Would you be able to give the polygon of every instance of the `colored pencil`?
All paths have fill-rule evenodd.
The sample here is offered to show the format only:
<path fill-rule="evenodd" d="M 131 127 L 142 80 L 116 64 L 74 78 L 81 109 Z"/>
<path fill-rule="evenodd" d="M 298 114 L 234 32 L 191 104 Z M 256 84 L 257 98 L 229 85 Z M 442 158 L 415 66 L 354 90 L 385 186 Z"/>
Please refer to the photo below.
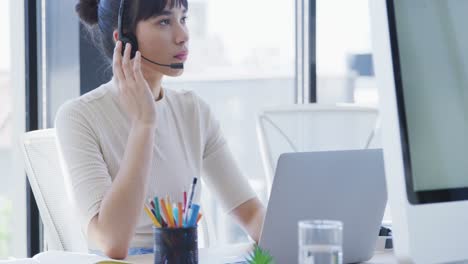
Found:
<path fill-rule="evenodd" d="M 147 214 L 150 218 L 155 226 L 160 228 L 161 226 L 161 225 L 157 220 L 153 214 L 151 212 L 147 205 L 145 203 L 144 208 L 144 209 Z"/>
<path fill-rule="evenodd" d="M 164 216 L 168 225 L 168 227 L 174 227 L 174 225 L 172 221 L 171 220 L 170 216 L 168 212 L 168 208 L 167 208 L 165 200 L 163 198 L 161 199 L 160 200 L 160 205 L 162 209 L 163 216 Z"/>
<path fill-rule="evenodd" d="M 185 190 L 183 193 L 183 213 L 185 213 L 185 209 L 187 204 L 187 193 Z"/>
<path fill-rule="evenodd" d="M 172 227 L 176 227 L 175 223 L 175 219 L 173 213 L 173 208 L 170 201 L 170 198 L 167 194 L 166 199 L 167 197 L 166 204 L 167 210 L 169 219 L 170 219 L 172 226 Z"/>
<path fill-rule="evenodd" d="M 196 204 L 192 204 L 192 205 L 190 209 L 190 219 L 187 220 L 187 227 L 192 227 L 196 225 L 196 219 L 197 219 L 200 207 L 200 206 Z"/>
<path fill-rule="evenodd" d="M 162 220 L 160 213 L 159 201 L 157 196 L 156 195 L 153 199 L 153 204 L 154 202 L 155 208 L 156 217 L 161 223 L 164 222 L 160 220 Z"/>
<path fill-rule="evenodd" d="M 183 214 L 182 204 L 180 201 L 177 205 L 178 209 L 178 226 L 181 227 L 183 226 L 183 218 L 182 214 Z"/>
<path fill-rule="evenodd" d="M 193 200 L 193 199 L 195 192 L 195 188 L 197 183 L 197 179 L 198 178 L 194 177 L 192 182 L 190 195 L 188 203 L 186 206 L 185 211 L 185 217 L 184 215 L 185 221 L 188 225 L 189 223 L 189 218 L 188 220 L 189 214 L 189 210 L 191 207 Z"/>
<path fill-rule="evenodd" d="M 202 213 L 199 213 L 196 221 L 197 223 L 197 225 L 202 217 Z"/>

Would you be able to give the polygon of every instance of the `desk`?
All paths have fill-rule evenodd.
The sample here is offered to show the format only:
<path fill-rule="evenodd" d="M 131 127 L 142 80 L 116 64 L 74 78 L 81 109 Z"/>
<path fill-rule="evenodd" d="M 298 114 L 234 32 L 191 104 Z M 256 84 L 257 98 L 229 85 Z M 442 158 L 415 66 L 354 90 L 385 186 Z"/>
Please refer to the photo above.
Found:
<path fill-rule="evenodd" d="M 199 264 L 217 264 L 233 262 L 243 259 L 242 257 L 248 253 L 252 246 L 251 244 L 237 244 L 221 247 L 203 248 L 199 249 Z M 396 264 L 398 263 L 396 259 L 393 254 L 389 253 L 383 253 L 377 252 L 371 260 L 364 263 L 369 264 Z M 153 264 L 153 254 L 147 254 L 145 255 L 131 256 L 127 258 L 128 261 L 137 264 Z"/>

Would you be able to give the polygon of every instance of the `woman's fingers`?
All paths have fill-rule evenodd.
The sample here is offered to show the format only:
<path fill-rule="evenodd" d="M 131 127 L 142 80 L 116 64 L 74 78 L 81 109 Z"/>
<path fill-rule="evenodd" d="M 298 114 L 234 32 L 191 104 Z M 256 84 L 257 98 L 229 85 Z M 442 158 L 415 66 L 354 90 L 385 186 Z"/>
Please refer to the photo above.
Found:
<path fill-rule="evenodd" d="M 121 53 L 122 47 L 122 43 L 121 41 L 117 41 L 113 56 L 113 73 L 116 77 L 119 82 L 122 81 L 124 81 L 125 77 L 122 68 L 122 58 Z"/>
<path fill-rule="evenodd" d="M 143 74 L 141 70 L 141 53 L 138 51 L 137 50 L 135 57 L 135 59 L 133 67 L 134 72 L 135 80 L 140 84 L 144 83 L 145 80 Z"/>
<path fill-rule="evenodd" d="M 133 72 L 132 69 L 130 56 L 132 47 L 131 48 L 131 44 L 127 43 L 125 48 L 123 60 L 122 64 L 123 68 L 123 71 L 125 75 L 125 79 L 128 81 L 130 81 L 134 80 Z"/>

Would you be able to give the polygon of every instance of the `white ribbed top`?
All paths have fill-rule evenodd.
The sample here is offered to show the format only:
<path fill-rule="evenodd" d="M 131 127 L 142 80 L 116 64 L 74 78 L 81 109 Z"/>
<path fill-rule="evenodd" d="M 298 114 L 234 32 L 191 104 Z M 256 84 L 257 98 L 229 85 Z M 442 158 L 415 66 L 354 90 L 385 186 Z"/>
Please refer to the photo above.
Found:
<path fill-rule="evenodd" d="M 219 123 L 215 118 L 208 105 L 192 91 L 179 92 L 164 88 L 164 97 L 156 102 L 158 123 L 155 133 L 156 134 L 150 182 L 147 189 L 147 198 L 170 196 L 182 200 L 183 190 L 189 191 L 190 185 L 194 176 L 201 178 L 213 192 L 227 212 L 255 196 L 254 192 L 236 164 L 221 131 Z M 80 220 L 83 233 L 87 236 L 87 227 L 90 221 L 99 211 L 100 205 L 106 191 L 110 188 L 119 168 L 119 164 L 123 158 L 130 127 L 130 120 L 118 103 L 117 88 L 112 80 L 92 91 L 67 102 L 61 106 L 56 116 L 55 125 L 59 150 L 62 156 L 66 187 Z M 153 243 L 151 219 L 142 211 L 130 247 L 152 247 Z M 199 181 L 194 202 L 199 202 L 201 190 Z M 92 241 L 88 241 L 90 249 L 98 249 Z"/>

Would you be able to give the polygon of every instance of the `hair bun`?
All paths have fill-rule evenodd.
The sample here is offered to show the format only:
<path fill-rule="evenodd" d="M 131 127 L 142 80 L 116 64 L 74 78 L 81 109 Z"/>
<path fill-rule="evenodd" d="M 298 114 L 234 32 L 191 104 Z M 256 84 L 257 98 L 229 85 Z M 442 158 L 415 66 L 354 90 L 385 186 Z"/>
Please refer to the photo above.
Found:
<path fill-rule="evenodd" d="M 80 0 L 78 4 L 76 4 L 75 9 L 79 16 L 82 21 L 91 26 L 97 24 L 98 22 L 98 8 L 99 0 Z"/>

